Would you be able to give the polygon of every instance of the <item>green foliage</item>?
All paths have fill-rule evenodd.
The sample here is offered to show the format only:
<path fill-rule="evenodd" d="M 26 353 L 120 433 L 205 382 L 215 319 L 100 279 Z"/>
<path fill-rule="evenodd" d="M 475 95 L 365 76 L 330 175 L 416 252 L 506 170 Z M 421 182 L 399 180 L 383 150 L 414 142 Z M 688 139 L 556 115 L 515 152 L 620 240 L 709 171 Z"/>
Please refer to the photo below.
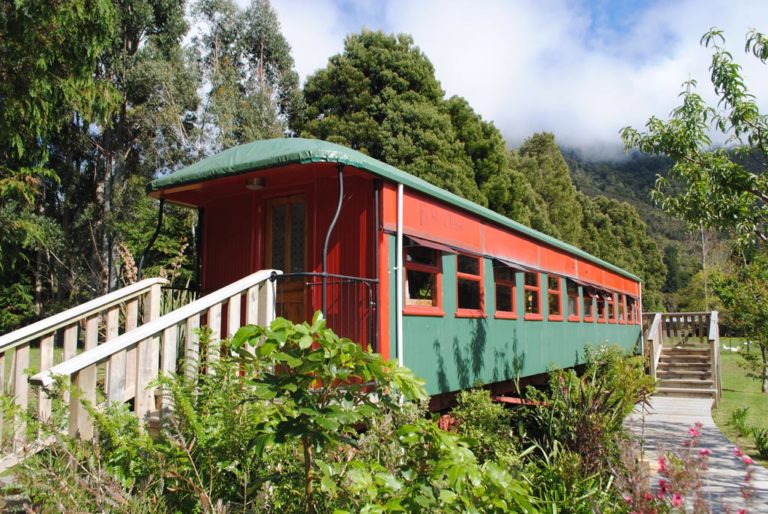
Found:
<path fill-rule="evenodd" d="M 757 449 L 759 456 L 763 459 L 768 460 L 768 429 L 762 428 L 753 427 L 751 432 L 755 441 L 755 445 Z"/>
<path fill-rule="evenodd" d="M 86 443 L 61 436 L 58 421 L 45 425 L 45 433 L 57 434 L 54 445 L 26 462 L 16 477 L 35 503 L 45 510 L 135 512 L 223 512 L 227 511 L 266 512 L 535 512 L 528 486 L 493 461 L 480 462 L 459 435 L 440 430 L 414 401 L 426 398 L 423 383 L 406 370 L 331 332 L 318 314 L 310 324 L 295 325 L 283 319 L 276 319 L 269 328 L 246 326 L 230 341 L 221 342 L 222 358 L 194 380 L 164 376 L 158 381 L 169 409 L 163 416 L 159 435 L 150 437 L 123 407 L 110 407 L 103 413 L 90 409 L 96 420 L 99 441 Z M 56 475 L 58 488 L 46 487 Z M 201 330 L 201 341 L 208 341 L 207 332 Z"/>
<path fill-rule="evenodd" d="M 612 487 L 613 481 L 611 475 L 600 470 L 584 470 L 582 459 L 578 453 L 566 450 L 554 440 L 550 452 L 542 452 L 542 457 L 529 463 L 526 467 L 524 473 L 528 480 L 542 510 L 546 512 L 564 512 L 578 514 L 589 514 L 614 508 L 619 496 L 616 490 Z"/>
<path fill-rule="evenodd" d="M 741 75 L 741 67 L 734 62 L 732 54 L 724 48 L 725 39 L 722 30 L 713 28 L 701 38 L 702 45 L 712 49 L 711 74 L 710 78 L 718 99 L 718 109 L 708 106 L 696 90 L 697 82 L 692 79 L 685 82 L 681 96 L 682 104 L 673 110 L 667 122 L 652 116 L 647 123 L 645 133 L 629 127 L 622 130 L 622 137 L 627 148 L 636 148 L 649 154 L 669 156 L 675 163 L 670 171 L 670 180 L 659 176 L 652 194 L 654 199 L 662 208 L 685 221 L 695 228 L 701 225 L 730 232 L 746 246 L 756 239 L 764 243 L 768 240 L 765 226 L 768 219 L 767 199 L 768 177 L 765 173 L 765 158 L 768 153 L 768 120 L 760 113 L 756 98 L 749 91 Z M 746 49 L 764 63 L 766 58 L 764 47 L 765 36 L 752 30 L 748 33 Z M 735 154 L 723 148 L 712 150 L 708 130 L 713 127 L 728 136 L 728 143 L 734 145 Z M 758 172 L 751 171 L 734 157 L 755 151 L 762 156 L 762 165 Z"/>
<path fill-rule="evenodd" d="M 493 402 L 488 391 L 483 389 L 461 391 L 457 398 L 457 405 L 451 412 L 457 423 L 457 433 L 468 442 L 470 448 L 480 461 L 493 461 L 503 463 L 505 469 L 511 470 L 519 466 L 519 458 L 516 451 L 514 433 L 512 429 L 512 415 L 503 405 Z"/>
<path fill-rule="evenodd" d="M 745 437 L 749 435 L 749 428 L 747 424 L 747 418 L 749 410 L 749 407 L 741 407 L 736 409 L 732 412 L 730 417 L 727 423 L 734 428 L 738 433 L 741 437 Z"/>
<path fill-rule="evenodd" d="M 198 137 L 198 146 L 204 148 L 207 153 L 260 139 L 279 137 L 285 134 L 288 116 L 297 116 L 303 105 L 298 76 L 295 70 L 290 47 L 280 31 L 280 25 L 275 12 L 267 0 L 253 0 L 245 10 L 229 0 L 199 0 L 194 7 L 196 17 L 202 24 L 202 34 L 194 43 L 202 62 L 202 74 L 211 87 L 204 92 L 205 105 Z"/>
<path fill-rule="evenodd" d="M 575 453 L 581 458 L 581 470 L 586 473 L 599 469 L 607 469 L 618 457 L 618 439 L 623 433 L 622 422 L 638 401 L 644 401 L 653 390 L 653 380 L 645 373 L 643 358 L 639 356 L 627 356 L 619 347 L 586 348 L 586 364 L 581 376 L 574 370 L 557 370 L 550 373 L 549 390 L 541 391 L 529 388 L 528 397 L 546 407 L 527 410 L 526 426 L 543 452 L 551 454 L 555 451 L 555 444 L 562 445 L 564 450 Z"/>
<path fill-rule="evenodd" d="M 722 301 L 724 306 L 731 312 L 731 322 L 736 330 L 752 341 L 756 351 L 752 352 L 739 352 L 751 376 L 761 381 L 762 392 L 768 392 L 768 255 L 761 253 L 757 255 L 753 261 L 741 267 L 732 275 L 716 275 L 713 285 L 715 291 Z"/>

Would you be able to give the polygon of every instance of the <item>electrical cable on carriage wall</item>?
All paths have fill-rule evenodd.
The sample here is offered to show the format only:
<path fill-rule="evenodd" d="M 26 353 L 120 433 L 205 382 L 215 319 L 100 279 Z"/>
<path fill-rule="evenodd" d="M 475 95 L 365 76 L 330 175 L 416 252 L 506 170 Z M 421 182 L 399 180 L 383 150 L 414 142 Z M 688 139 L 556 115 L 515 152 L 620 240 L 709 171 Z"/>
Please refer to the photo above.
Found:
<path fill-rule="evenodd" d="M 338 219 L 342 205 L 343 200 L 344 186 L 343 173 L 344 165 L 339 164 L 337 167 L 339 184 L 339 196 L 336 211 L 327 232 L 324 243 L 323 250 L 323 270 L 322 293 L 322 305 L 323 315 L 327 316 L 327 258 L 329 241 Z"/>

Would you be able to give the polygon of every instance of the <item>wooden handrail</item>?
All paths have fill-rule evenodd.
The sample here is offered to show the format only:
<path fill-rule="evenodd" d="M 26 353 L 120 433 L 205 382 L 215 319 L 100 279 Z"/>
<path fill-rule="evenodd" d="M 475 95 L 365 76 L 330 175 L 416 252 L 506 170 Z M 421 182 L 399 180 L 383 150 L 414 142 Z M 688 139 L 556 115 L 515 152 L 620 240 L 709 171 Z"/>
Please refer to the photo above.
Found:
<path fill-rule="evenodd" d="M 660 359 L 662 347 L 663 347 L 662 313 L 656 313 L 645 339 L 651 343 L 650 354 L 650 366 L 651 376 L 656 379 L 658 364 Z"/>
<path fill-rule="evenodd" d="M 48 387 L 55 382 L 54 377 L 58 375 L 63 376 L 71 376 L 91 366 L 105 362 L 110 357 L 143 341 L 157 336 L 166 330 L 176 326 L 194 316 L 202 314 L 211 308 L 269 279 L 273 273 L 282 274 L 279 270 L 262 270 L 244 278 L 137 328 L 76 356 L 45 371 L 38 373 L 29 379 L 32 384 L 44 387 Z"/>
<path fill-rule="evenodd" d="M 145 294 L 155 285 L 165 285 L 169 283 L 166 279 L 157 277 L 146 279 L 62 312 L 7 334 L 0 336 L 0 352 L 6 351 L 55 331 L 61 328 L 90 317 L 109 308 Z"/>

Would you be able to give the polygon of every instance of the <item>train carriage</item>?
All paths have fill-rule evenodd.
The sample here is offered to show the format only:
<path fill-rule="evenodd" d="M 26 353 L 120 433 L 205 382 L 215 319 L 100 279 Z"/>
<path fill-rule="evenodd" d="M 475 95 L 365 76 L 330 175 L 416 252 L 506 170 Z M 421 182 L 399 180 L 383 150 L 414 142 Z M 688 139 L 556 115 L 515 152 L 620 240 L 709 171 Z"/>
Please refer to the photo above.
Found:
<path fill-rule="evenodd" d="M 278 313 L 295 321 L 307 320 L 316 309 L 323 309 L 333 330 L 404 364 L 426 380 L 429 393 L 438 396 L 483 383 L 505 392 L 516 379 L 539 376 L 553 367 L 569 367 L 582 363 L 584 346 L 610 342 L 631 350 L 641 343 L 641 285 L 638 277 L 568 244 L 538 232 L 355 150 L 319 140 L 291 138 L 259 141 L 230 149 L 149 183 L 148 192 L 157 199 L 200 209 L 199 286 L 202 293 L 213 291 L 257 270 L 275 268 L 285 273 L 276 280 Z"/>

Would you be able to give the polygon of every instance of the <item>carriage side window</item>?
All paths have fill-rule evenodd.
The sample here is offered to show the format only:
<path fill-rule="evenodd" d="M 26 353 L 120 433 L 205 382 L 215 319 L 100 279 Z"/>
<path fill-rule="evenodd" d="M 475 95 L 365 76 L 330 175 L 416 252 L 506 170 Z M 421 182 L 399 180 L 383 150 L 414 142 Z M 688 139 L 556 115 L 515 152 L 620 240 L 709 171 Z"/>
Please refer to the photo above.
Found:
<path fill-rule="evenodd" d="M 593 289 L 585 289 L 583 297 L 584 315 L 584 322 L 592 322 L 595 320 L 594 315 L 594 299 L 598 297 L 597 292 Z"/>
<path fill-rule="evenodd" d="M 630 296 L 627 296 L 627 306 L 628 322 L 631 324 L 636 324 L 638 320 L 637 304 L 636 299 Z"/>
<path fill-rule="evenodd" d="M 536 272 L 525 272 L 524 292 L 525 304 L 525 319 L 540 320 L 542 319 L 541 308 L 541 298 L 540 275 Z"/>
<path fill-rule="evenodd" d="M 617 323 L 617 313 L 615 297 L 614 293 L 608 293 L 606 298 L 607 310 L 607 321 L 610 323 Z"/>
<path fill-rule="evenodd" d="M 561 281 L 559 277 L 555 276 L 547 276 L 547 283 L 548 303 L 549 311 L 549 320 L 562 321 L 563 318 L 562 313 L 562 298 Z"/>
<path fill-rule="evenodd" d="M 626 299 L 625 295 L 621 294 L 618 297 L 618 305 L 617 303 L 618 311 L 618 319 L 619 323 L 623 324 L 627 324 L 626 309 L 625 303 Z"/>
<path fill-rule="evenodd" d="M 603 323 L 607 321 L 606 315 L 607 311 L 606 306 L 606 298 L 604 293 L 599 293 L 597 300 L 597 314 L 598 322 Z"/>
<path fill-rule="evenodd" d="M 482 275 L 482 263 L 480 258 L 476 257 L 458 254 L 457 259 L 457 314 L 474 316 L 483 314 L 484 303 L 483 298 Z"/>
<path fill-rule="evenodd" d="M 571 280 L 566 281 L 567 304 L 568 310 L 567 312 L 569 321 L 579 321 L 580 314 L 579 311 L 579 294 L 578 285 Z"/>
<path fill-rule="evenodd" d="M 405 248 L 405 277 L 406 281 L 405 290 L 405 309 L 408 314 L 442 314 L 440 293 L 441 289 L 441 274 L 440 251 L 420 245 L 413 245 Z"/>
<path fill-rule="evenodd" d="M 495 316 L 499 318 L 517 319 L 516 306 L 516 286 L 515 281 L 516 275 L 515 270 L 505 265 L 494 267 L 495 294 L 496 302 L 496 311 Z"/>

